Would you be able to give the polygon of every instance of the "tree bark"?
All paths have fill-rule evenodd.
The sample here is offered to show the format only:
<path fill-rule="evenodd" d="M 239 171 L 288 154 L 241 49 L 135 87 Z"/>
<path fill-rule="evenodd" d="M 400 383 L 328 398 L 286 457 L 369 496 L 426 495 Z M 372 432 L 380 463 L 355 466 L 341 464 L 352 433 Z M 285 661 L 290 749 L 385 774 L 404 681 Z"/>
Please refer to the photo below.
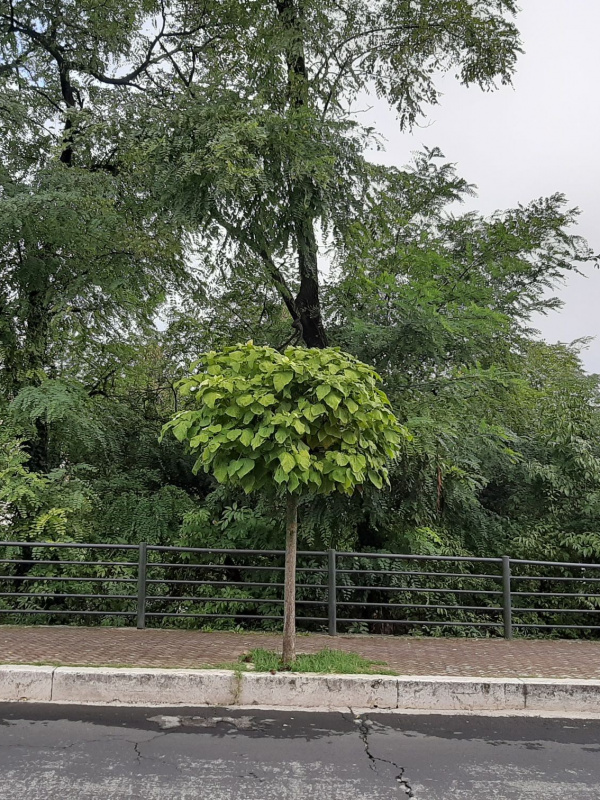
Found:
<path fill-rule="evenodd" d="M 283 649 L 282 659 L 284 667 L 290 667 L 294 662 L 296 655 L 295 646 L 296 628 L 295 624 L 296 564 L 298 517 L 298 496 L 292 493 L 287 494 L 285 574 L 284 583 L 284 616 Z"/>

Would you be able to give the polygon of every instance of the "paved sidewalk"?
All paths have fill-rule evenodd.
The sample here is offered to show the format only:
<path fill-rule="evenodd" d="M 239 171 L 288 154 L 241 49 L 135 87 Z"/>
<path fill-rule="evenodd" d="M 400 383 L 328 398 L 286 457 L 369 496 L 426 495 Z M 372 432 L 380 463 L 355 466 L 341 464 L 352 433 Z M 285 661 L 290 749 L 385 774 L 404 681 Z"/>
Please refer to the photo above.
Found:
<path fill-rule="evenodd" d="M 509 642 L 502 640 L 454 639 L 377 636 L 352 636 L 300 635 L 298 639 L 298 653 L 315 652 L 326 647 L 358 653 L 373 660 L 385 662 L 388 668 L 405 675 L 432 675 L 498 677 L 526 677 L 600 679 L 600 642 L 575 641 L 519 640 Z M 276 650 L 281 646 L 281 635 L 254 633 L 210 633 L 194 631 L 151 629 L 141 631 L 121 628 L 43 627 L 0 626 L 0 664 L 32 664 L 200 668 L 234 661 L 245 651 L 259 647 Z"/>

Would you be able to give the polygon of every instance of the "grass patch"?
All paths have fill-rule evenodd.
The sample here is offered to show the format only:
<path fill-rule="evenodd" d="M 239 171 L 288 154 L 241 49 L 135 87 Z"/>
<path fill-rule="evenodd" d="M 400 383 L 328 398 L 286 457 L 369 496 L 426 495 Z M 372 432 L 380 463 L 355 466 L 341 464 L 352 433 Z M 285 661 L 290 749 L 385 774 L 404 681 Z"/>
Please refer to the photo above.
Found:
<path fill-rule="evenodd" d="M 314 654 L 299 654 L 291 667 L 291 671 L 327 674 L 395 674 L 394 672 L 380 668 L 385 666 L 385 662 L 372 661 L 354 653 L 328 649 L 324 649 Z M 239 657 L 245 669 L 251 668 L 259 672 L 276 672 L 284 669 L 280 653 L 263 649 L 253 649 L 249 654 Z"/>

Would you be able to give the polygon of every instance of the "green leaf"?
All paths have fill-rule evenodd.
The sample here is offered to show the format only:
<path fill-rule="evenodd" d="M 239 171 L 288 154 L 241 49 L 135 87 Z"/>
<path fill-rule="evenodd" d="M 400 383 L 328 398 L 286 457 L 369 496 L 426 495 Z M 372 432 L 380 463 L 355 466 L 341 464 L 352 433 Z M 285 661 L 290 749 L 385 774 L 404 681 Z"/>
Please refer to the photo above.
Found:
<path fill-rule="evenodd" d="M 253 433 L 251 429 L 245 429 L 242 433 L 240 437 L 240 442 L 245 446 L 250 446 L 253 438 Z"/>
<path fill-rule="evenodd" d="M 291 454 L 287 452 L 280 453 L 279 459 L 282 467 L 286 474 L 290 472 L 294 468 L 296 463 L 294 458 Z"/>
<path fill-rule="evenodd" d="M 379 474 L 373 470 L 369 469 L 367 472 L 368 476 L 371 481 L 378 489 L 382 489 L 383 484 L 383 480 Z"/>
<path fill-rule="evenodd" d="M 227 463 L 222 461 L 214 464 L 213 469 L 213 473 L 218 482 L 223 483 L 227 481 L 228 475 Z"/>
<path fill-rule="evenodd" d="M 277 402 L 275 396 L 271 393 L 262 396 L 258 398 L 258 401 L 261 405 L 266 407 L 274 404 Z"/>
<path fill-rule="evenodd" d="M 306 419 L 313 421 L 322 414 L 326 413 L 327 409 L 321 402 L 311 405 L 304 409 L 303 414 Z"/>
<path fill-rule="evenodd" d="M 293 420 L 293 426 L 297 432 L 297 433 L 302 434 L 306 432 L 306 428 L 304 424 L 298 419 Z"/>
<path fill-rule="evenodd" d="M 192 468 L 192 473 L 196 476 L 203 465 L 202 459 L 198 458 L 195 462 Z"/>
<path fill-rule="evenodd" d="M 349 413 L 341 404 L 336 411 L 337 418 L 341 423 L 346 424 L 350 421 L 350 417 Z"/>
<path fill-rule="evenodd" d="M 276 469 L 274 473 L 273 477 L 276 483 L 280 484 L 284 482 L 287 478 L 287 473 L 283 469 L 280 464 Z"/>
<path fill-rule="evenodd" d="M 292 381 L 294 377 L 294 373 L 286 371 L 286 372 L 275 373 L 273 380 L 274 386 L 276 391 L 279 392 Z"/>
<path fill-rule="evenodd" d="M 249 394 L 245 394 L 236 399 L 237 404 L 243 407 L 248 406 L 252 404 L 254 400 L 253 396 Z"/>
<path fill-rule="evenodd" d="M 202 396 L 202 402 L 210 408 L 214 408 L 217 400 L 221 398 L 220 394 L 216 392 L 210 392 L 210 391 Z"/>
<path fill-rule="evenodd" d="M 322 400 L 328 395 L 331 390 L 331 386 L 326 384 L 322 384 L 316 387 L 316 393 L 318 400 Z"/>
<path fill-rule="evenodd" d="M 314 483 L 318 487 L 322 486 L 322 478 L 319 472 L 313 469 L 311 469 L 309 473 L 309 477 L 310 481 Z"/>
<path fill-rule="evenodd" d="M 181 442 L 185 440 L 187 435 L 187 432 L 191 424 L 187 421 L 175 425 L 172 429 L 173 433 L 177 439 L 177 440 Z"/>
<path fill-rule="evenodd" d="M 324 402 L 328 405 L 335 411 L 338 407 L 341 401 L 341 397 L 334 391 L 330 391 L 324 398 Z"/>
<path fill-rule="evenodd" d="M 230 462 L 227 468 L 227 472 L 229 477 L 233 477 L 237 472 L 240 468 L 242 464 L 242 459 L 237 459 Z"/>
<path fill-rule="evenodd" d="M 241 465 L 237 472 L 238 477 L 242 478 L 244 476 L 254 469 L 256 462 L 252 459 L 248 458 L 240 459 Z"/>
<path fill-rule="evenodd" d="M 304 450 L 296 453 L 295 457 L 296 461 L 299 465 L 301 467 L 306 470 L 310 467 L 311 460 L 309 451 Z"/>
<path fill-rule="evenodd" d="M 246 494 L 251 493 L 255 486 L 256 482 L 254 475 L 249 474 L 243 477 L 240 482 L 243 489 Z"/>
<path fill-rule="evenodd" d="M 257 433 L 261 436 L 266 439 L 267 438 L 272 434 L 274 430 L 274 426 L 272 425 L 264 425 L 259 428 Z"/>

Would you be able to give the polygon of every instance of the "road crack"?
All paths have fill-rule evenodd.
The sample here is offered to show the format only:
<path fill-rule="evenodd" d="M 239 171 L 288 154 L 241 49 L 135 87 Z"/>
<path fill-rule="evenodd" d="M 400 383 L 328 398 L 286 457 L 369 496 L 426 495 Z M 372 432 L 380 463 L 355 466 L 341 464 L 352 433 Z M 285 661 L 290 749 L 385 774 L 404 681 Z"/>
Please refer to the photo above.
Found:
<path fill-rule="evenodd" d="M 142 754 L 140 747 L 154 741 L 167 735 L 166 731 L 158 734 L 150 738 L 138 741 L 138 740 L 127 739 L 123 740 L 133 745 L 137 763 L 140 764 L 142 760 L 157 760 L 158 756 L 146 756 Z"/>
<path fill-rule="evenodd" d="M 369 760 L 370 767 L 373 771 L 377 772 L 377 762 L 389 764 L 399 771 L 395 778 L 396 782 L 400 788 L 408 798 L 415 798 L 413 790 L 405 776 L 406 768 L 393 761 L 376 756 L 371 752 L 369 740 L 369 735 L 373 724 L 371 720 L 360 715 L 356 715 L 350 708 L 354 722 L 357 726 L 360 738 L 363 743 L 366 754 Z"/>

